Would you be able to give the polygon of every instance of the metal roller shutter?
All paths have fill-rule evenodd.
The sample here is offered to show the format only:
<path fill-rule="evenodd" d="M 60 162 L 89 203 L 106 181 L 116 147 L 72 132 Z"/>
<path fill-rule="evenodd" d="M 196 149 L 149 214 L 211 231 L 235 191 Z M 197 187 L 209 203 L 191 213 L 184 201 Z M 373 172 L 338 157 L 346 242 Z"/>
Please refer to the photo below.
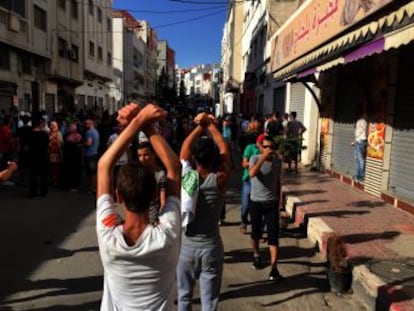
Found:
<path fill-rule="evenodd" d="M 392 142 L 391 149 L 391 157 L 390 172 L 389 189 L 399 195 L 414 200 L 414 159 L 413 155 L 414 147 L 414 124 L 413 120 L 414 112 L 414 83 L 412 79 L 412 69 L 414 65 L 414 60 L 412 57 L 414 50 L 413 45 L 405 48 L 401 48 L 400 58 L 400 62 L 394 114 L 394 121 Z"/>
<path fill-rule="evenodd" d="M 304 85 L 300 83 L 295 83 L 291 85 L 291 89 L 290 110 L 289 112 L 296 111 L 297 113 L 297 117 L 296 119 L 303 123 L 304 121 L 304 115 L 305 97 L 306 89 Z"/>
<path fill-rule="evenodd" d="M 357 114 L 357 103 L 356 99 L 361 97 L 361 88 L 357 85 L 356 81 L 343 72 L 340 76 L 338 83 L 337 96 L 334 119 L 333 132 L 332 168 L 336 171 L 349 176 L 353 176 L 354 170 L 354 150 L 350 145 L 353 140 L 354 142 L 355 125 Z"/>

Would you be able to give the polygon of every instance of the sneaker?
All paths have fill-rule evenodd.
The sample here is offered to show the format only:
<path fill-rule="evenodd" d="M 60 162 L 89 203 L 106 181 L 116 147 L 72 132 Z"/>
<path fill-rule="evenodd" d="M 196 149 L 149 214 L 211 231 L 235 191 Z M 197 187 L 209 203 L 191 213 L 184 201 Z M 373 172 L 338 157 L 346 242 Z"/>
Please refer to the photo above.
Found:
<path fill-rule="evenodd" d="M 253 258 L 252 267 L 253 269 L 257 270 L 261 268 L 262 267 L 261 264 L 261 260 L 260 256 L 256 256 Z"/>
<path fill-rule="evenodd" d="M 269 275 L 268 279 L 269 281 L 273 281 L 282 280 L 283 278 L 278 271 L 277 268 L 272 268 Z"/>

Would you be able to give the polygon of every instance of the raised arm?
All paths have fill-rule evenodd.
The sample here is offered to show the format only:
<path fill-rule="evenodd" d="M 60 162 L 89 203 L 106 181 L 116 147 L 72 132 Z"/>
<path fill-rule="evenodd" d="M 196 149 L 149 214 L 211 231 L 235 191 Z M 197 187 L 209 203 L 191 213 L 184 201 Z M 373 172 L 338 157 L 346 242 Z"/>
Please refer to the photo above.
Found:
<path fill-rule="evenodd" d="M 187 136 L 182 145 L 180 153 L 180 159 L 183 160 L 187 160 L 187 161 L 191 159 L 191 147 L 194 143 L 202 134 L 204 130 L 202 126 L 201 125 L 197 125 L 197 127 Z"/>
<path fill-rule="evenodd" d="M 97 180 L 97 198 L 106 193 L 110 193 L 112 188 L 112 171 L 115 164 L 123 153 L 125 152 L 137 131 L 141 130 L 153 122 L 165 117 L 166 112 L 159 108 L 151 104 L 147 105 L 140 113 L 139 107 L 135 104 L 130 104 L 120 110 L 118 120 L 121 125 L 128 125 L 124 130 L 101 157 L 98 163 Z"/>
<path fill-rule="evenodd" d="M 210 120 L 209 124 L 207 128 L 219 150 L 220 154 L 220 167 L 217 173 L 218 175 L 218 186 L 221 191 L 224 191 L 228 181 L 230 174 L 231 165 L 230 154 L 229 146 L 220 132 L 217 128 L 211 117 L 208 119 Z"/>
<path fill-rule="evenodd" d="M 14 162 L 9 162 L 8 165 L 8 167 L 4 170 L 0 172 L 0 182 L 3 182 L 9 179 L 12 175 L 17 169 L 17 164 Z"/>
<path fill-rule="evenodd" d="M 165 167 L 167 172 L 167 179 L 166 196 L 173 196 L 180 197 L 181 168 L 178 156 L 175 153 L 170 146 L 154 127 L 150 126 L 146 128 L 145 127 L 144 132 L 148 138 L 153 149 Z"/>

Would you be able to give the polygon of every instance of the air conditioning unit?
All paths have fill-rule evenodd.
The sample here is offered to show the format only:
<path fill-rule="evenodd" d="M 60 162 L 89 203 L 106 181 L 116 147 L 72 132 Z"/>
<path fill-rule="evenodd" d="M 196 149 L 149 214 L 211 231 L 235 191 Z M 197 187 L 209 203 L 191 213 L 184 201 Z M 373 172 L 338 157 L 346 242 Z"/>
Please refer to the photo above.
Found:
<path fill-rule="evenodd" d="M 9 22 L 8 24 L 9 30 L 16 32 L 20 32 L 20 20 L 18 16 L 11 12 L 10 11 L 8 20 Z"/>

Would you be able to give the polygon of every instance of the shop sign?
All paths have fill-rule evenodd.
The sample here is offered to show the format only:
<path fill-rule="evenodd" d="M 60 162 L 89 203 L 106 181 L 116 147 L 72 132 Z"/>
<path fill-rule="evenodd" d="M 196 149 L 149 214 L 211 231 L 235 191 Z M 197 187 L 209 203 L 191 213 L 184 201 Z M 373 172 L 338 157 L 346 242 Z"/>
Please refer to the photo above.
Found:
<path fill-rule="evenodd" d="M 271 43 L 271 66 L 273 72 L 283 67 L 295 59 L 311 51 L 334 37 L 356 23 L 362 20 L 392 1 L 391 0 L 312 0 L 305 3 L 303 7 L 299 8 L 300 12 L 291 20 L 285 25 L 273 39 Z"/>
<path fill-rule="evenodd" d="M 329 118 L 321 118 L 320 125 L 321 126 L 320 133 L 321 138 L 320 140 L 322 145 L 322 149 L 324 149 L 328 144 L 329 126 Z"/>
<path fill-rule="evenodd" d="M 385 136 L 385 123 L 369 123 L 368 137 L 367 142 L 368 143 L 367 150 L 367 157 L 369 157 L 377 159 L 382 160 L 384 156 Z"/>

